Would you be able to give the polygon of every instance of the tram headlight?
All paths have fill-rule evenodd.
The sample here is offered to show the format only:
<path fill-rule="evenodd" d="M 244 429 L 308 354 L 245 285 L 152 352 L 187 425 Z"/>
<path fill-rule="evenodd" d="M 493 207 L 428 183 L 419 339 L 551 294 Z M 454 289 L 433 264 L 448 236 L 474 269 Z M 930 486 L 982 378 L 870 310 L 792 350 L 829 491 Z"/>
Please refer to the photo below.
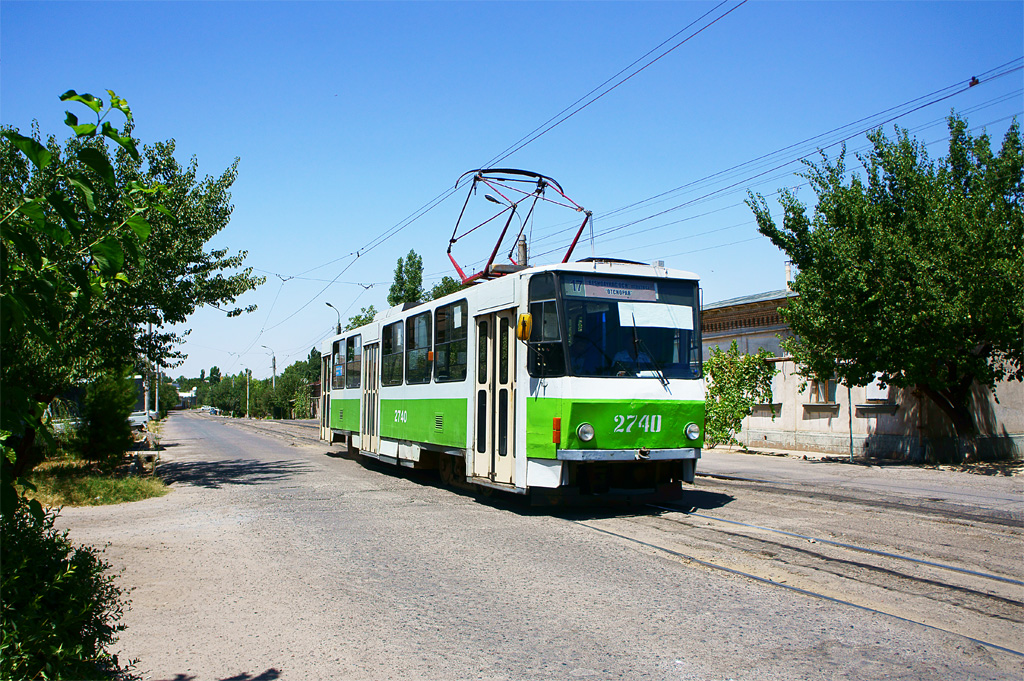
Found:
<path fill-rule="evenodd" d="M 686 426 L 684 431 L 687 438 L 694 441 L 699 439 L 701 434 L 699 425 L 691 422 Z"/>
<path fill-rule="evenodd" d="M 588 423 L 582 423 L 577 430 L 577 436 L 581 441 L 586 442 L 592 441 L 595 435 L 595 431 L 592 425 Z"/>

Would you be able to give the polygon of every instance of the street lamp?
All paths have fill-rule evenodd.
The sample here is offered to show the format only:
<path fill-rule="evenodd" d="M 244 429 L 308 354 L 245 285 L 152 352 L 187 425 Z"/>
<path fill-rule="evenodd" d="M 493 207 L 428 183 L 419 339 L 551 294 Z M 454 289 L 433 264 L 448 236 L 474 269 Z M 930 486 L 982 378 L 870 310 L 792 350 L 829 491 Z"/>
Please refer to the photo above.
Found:
<path fill-rule="evenodd" d="M 342 330 L 341 321 L 341 316 L 339 311 L 329 302 L 325 302 L 326 305 L 334 310 L 338 316 L 336 334 L 340 334 Z"/>
<path fill-rule="evenodd" d="M 274 390 L 276 391 L 276 356 L 272 348 L 263 344 L 262 347 L 271 351 L 272 357 L 272 362 L 273 378 L 272 385 Z"/>

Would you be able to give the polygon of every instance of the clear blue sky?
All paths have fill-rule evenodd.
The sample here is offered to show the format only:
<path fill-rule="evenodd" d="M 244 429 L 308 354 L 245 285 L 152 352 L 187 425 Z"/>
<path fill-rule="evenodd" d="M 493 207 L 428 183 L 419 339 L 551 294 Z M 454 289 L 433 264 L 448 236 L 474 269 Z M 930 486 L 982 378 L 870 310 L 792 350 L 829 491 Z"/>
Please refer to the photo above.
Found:
<path fill-rule="evenodd" d="M 268 282 L 239 302 L 260 306 L 253 314 L 229 320 L 215 310 L 201 310 L 191 320 L 186 362 L 168 374 L 194 376 L 216 364 L 227 374 L 249 367 L 258 378 L 271 375 L 268 345 L 277 355 L 278 371 L 304 356 L 332 330 L 336 317 L 327 300 L 349 316 L 370 303 L 383 309 L 396 260 L 413 248 L 424 257 L 427 285 L 453 272 L 444 252 L 464 197 L 460 192 L 358 259 L 349 256 L 454 185 L 460 174 L 481 165 L 717 5 L 703 2 L 388 3 L 382 2 L 3 2 L 0 6 L 0 122 L 27 131 L 35 118 L 44 132 L 65 136 L 59 94 L 70 89 L 102 95 L 107 88 L 128 99 L 137 119 L 136 136 L 146 143 L 175 138 L 180 161 L 196 156 L 202 173 L 217 175 L 239 156 L 232 222 L 212 245 L 249 252 L 247 260 Z M 506 159 L 501 165 L 535 170 L 558 180 L 571 198 L 596 214 L 594 253 L 645 261 L 657 259 L 701 275 L 706 303 L 784 287 L 784 257 L 758 232 L 743 201 L 747 189 L 766 194 L 799 183 L 797 158 L 865 128 L 864 124 L 723 175 L 721 171 L 979 76 L 1024 55 L 1024 3 L 1016 2 L 748 2 L 585 109 Z M 1010 119 L 1024 109 L 1020 69 L 897 119 L 943 156 L 944 118 L 953 107 L 1000 141 Z M 541 240 L 576 218 L 550 210 L 532 224 L 536 254 L 567 243 L 569 237 Z M 468 241 L 455 246 L 460 263 L 478 263 L 492 244 Z M 624 213 L 614 211 L 682 186 L 680 190 Z M 865 146 L 860 134 L 847 142 L 851 152 Z M 578 245 L 576 257 L 591 255 L 590 241 Z M 712 17 L 739 5 L 731 1 Z"/>

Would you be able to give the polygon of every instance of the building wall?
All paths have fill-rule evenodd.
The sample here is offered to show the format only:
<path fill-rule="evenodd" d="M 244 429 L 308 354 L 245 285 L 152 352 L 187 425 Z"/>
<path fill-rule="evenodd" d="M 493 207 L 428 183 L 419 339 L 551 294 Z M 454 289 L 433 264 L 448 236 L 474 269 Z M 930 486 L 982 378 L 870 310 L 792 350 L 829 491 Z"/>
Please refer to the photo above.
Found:
<path fill-rule="evenodd" d="M 790 333 L 776 312 L 792 294 L 782 291 L 705 307 L 702 323 L 705 359 L 714 345 L 726 350 L 734 339 L 740 351 L 750 353 L 764 347 L 776 355 L 775 365 L 779 371 L 772 381 L 773 403 L 759 406 L 743 422 L 738 439 L 749 447 L 770 447 L 848 455 L 917 460 L 954 458 L 958 446 L 949 419 L 927 398 L 918 399 L 910 389 L 874 386 L 847 388 L 841 385 L 820 390 L 800 376 L 792 359 L 784 357 L 779 341 Z M 982 436 L 978 441 L 979 455 L 988 458 L 1024 458 L 1024 384 L 1014 381 L 997 384 L 995 391 L 976 385 L 973 394 L 975 420 Z"/>

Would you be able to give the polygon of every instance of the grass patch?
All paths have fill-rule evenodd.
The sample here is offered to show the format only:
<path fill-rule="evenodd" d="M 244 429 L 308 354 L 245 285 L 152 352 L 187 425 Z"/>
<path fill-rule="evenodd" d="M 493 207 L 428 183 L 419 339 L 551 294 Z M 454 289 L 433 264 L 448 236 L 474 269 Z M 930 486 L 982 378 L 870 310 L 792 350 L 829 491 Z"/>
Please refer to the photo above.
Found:
<path fill-rule="evenodd" d="M 27 496 L 37 499 L 46 506 L 94 506 L 123 503 L 162 496 L 169 492 L 169 488 L 160 479 L 150 475 L 140 475 L 127 472 L 125 465 L 113 472 L 105 471 L 91 462 L 68 459 L 56 459 L 43 462 L 32 471 L 28 478 L 37 488 L 35 492 L 29 492 Z"/>

